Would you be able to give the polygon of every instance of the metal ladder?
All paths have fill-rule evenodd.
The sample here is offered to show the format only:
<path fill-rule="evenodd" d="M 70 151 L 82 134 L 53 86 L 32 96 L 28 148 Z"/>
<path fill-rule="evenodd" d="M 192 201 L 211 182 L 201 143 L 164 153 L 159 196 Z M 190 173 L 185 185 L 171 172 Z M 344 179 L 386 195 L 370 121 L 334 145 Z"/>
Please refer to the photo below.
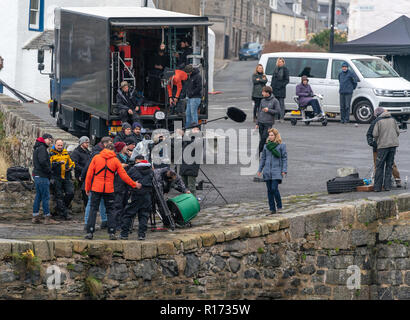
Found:
<path fill-rule="evenodd" d="M 111 105 L 115 105 L 114 98 L 116 95 L 122 81 L 127 81 L 129 84 L 129 86 L 135 88 L 136 80 L 134 75 L 132 71 L 133 69 L 133 58 L 128 58 L 122 59 L 119 52 L 111 52 L 111 62 L 110 66 L 111 76 Z M 125 62 L 130 62 L 131 66 L 129 68 Z"/>

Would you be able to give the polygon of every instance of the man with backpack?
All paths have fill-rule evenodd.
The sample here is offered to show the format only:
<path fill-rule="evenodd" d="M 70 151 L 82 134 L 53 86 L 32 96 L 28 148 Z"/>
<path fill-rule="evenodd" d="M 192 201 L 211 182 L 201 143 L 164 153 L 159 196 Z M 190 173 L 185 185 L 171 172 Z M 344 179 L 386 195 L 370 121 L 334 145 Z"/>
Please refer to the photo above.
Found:
<path fill-rule="evenodd" d="M 372 147 L 373 151 L 374 170 L 374 174 L 376 172 L 377 154 L 377 144 L 374 138 L 373 133 L 374 128 L 377 122 L 383 119 L 384 118 L 376 116 L 376 118 L 372 121 L 366 134 L 368 145 Z M 392 173 L 396 183 L 397 188 L 401 188 L 401 180 L 399 171 L 397 166 L 395 162 L 393 162 Z M 381 110 L 378 111 L 381 112 Z"/>
<path fill-rule="evenodd" d="M 108 220 L 108 231 L 110 240 L 116 240 L 115 232 L 116 228 L 116 221 L 114 211 L 114 177 L 117 172 L 122 180 L 133 188 L 141 188 L 141 184 L 132 180 L 127 174 L 117 157 L 114 151 L 114 145 L 112 142 L 107 144 L 106 148 L 93 158 L 89 166 L 85 182 L 85 190 L 88 196 L 91 194 L 91 207 L 90 214 L 87 225 L 87 234 L 84 239 L 92 240 L 95 227 L 96 215 L 101 199 L 104 199 Z"/>
<path fill-rule="evenodd" d="M 373 131 L 373 136 L 377 145 L 377 151 L 376 168 L 374 186 L 374 192 L 380 192 L 383 186 L 385 191 L 391 191 L 391 182 L 392 170 L 396 149 L 399 145 L 399 129 L 395 119 L 383 107 L 378 107 L 375 111 L 375 115 L 381 118 L 375 125 Z"/>

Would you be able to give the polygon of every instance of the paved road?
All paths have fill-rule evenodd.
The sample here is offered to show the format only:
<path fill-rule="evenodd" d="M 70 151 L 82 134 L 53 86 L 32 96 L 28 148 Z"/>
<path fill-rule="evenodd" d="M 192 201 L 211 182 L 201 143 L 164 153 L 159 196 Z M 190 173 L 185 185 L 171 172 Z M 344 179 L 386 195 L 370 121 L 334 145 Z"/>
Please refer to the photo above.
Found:
<path fill-rule="evenodd" d="M 288 174 L 280 187 L 281 195 L 287 195 L 326 192 L 326 181 L 335 177 L 337 168 L 341 167 L 352 166 L 358 169 L 360 177 L 369 177 L 372 166 L 372 157 L 371 148 L 367 145 L 365 137 L 368 125 L 360 125 L 356 127 L 354 123 L 343 125 L 336 121 L 330 121 L 327 127 L 323 127 L 318 123 L 307 126 L 300 124 L 292 127 L 288 121 L 282 124 L 278 123 L 275 126 L 280 132 L 288 151 Z M 237 106 L 247 113 L 247 120 L 243 123 L 236 123 L 230 120 L 224 120 L 213 122 L 206 126 L 210 129 L 249 129 L 248 140 L 250 140 L 251 131 L 254 127 L 252 120 L 252 104 L 250 99 L 251 85 L 250 78 L 255 69 L 257 61 L 232 61 L 225 70 L 218 72 L 215 78 L 214 89 L 224 93 L 210 96 L 210 106 L 209 119 L 214 119 L 225 115 L 228 106 Z M 253 182 L 254 175 L 240 175 L 240 169 L 247 166 L 239 165 L 229 165 L 227 160 L 225 165 L 202 165 L 203 170 L 215 184 L 230 203 L 258 200 L 266 201 L 266 188 L 264 183 Z M 410 144 L 409 133 L 403 132 L 400 137 L 400 148 L 396 157 L 398 166 L 403 178 L 410 175 Z M 26 108 L 51 123 L 55 124 L 55 120 L 49 115 L 47 106 L 38 104 L 25 104 Z M 205 206 L 220 204 L 224 203 L 216 192 L 209 190 L 199 191 L 199 195 L 207 198 L 204 202 Z M 249 154 L 249 149 L 256 150 L 251 148 L 249 141 L 247 145 L 241 143 L 236 145 L 236 154 Z M 347 199 L 353 199 L 368 196 L 362 193 L 351 193 L 343 195 Z M 389 193 L 399 193 L 405 190 L 395 190 Z M 201 173 L 198 180 L 205 179 Z"/>
<path fill-rule="evenodd" d="M 336 176 L 336 170 L 340 167 L 352 166 L 358 169 L 360 177 L 369 177 L 372 166 L 372 153 L 366 142 L 365 135 L 369 125 L 360 125 L 356 128 L 355 123 L 343 125 L 336 121 L 329 122 L 327 127 L 323 127 L 319 122 L 308 126 L 301 124 L 292 127 L 287 120 L 284 124 L 277 123 L 275 126 L 280 132 L 288 151 L 288 175 L 280 187 L 281 195 L 302 194 L 320 192 L 326 192 L 326 181 Z M 256 67 L 256 61 L 248 61 L 244 62 L 234 61 L 223 71 L 218 73 L 215 79 L 215 90 L 221 90 L 222 94 L 210 96 L 210 119 L 223 116 L 227 107 L 235 106 L 240 108 L 247 113 L 247 121 L 239 124 L 229 120 L 210 123 L 208 128 L 230 128 L 239 129 L 246 128 L 250 129 L 254 127 L 250 94 L 251 87 L 250 78 Z M 264 183 L 253 183 L 253 176 L 240 176 L 240 165 L 215 165 L 203 167 L 209 176 L 217 185 L 222 187 L 221 191 L 230 202 L 247 201 L 260 199 L 266 201 L 266 188 Z M 398 166 L 402 176 L 410 176 L 410 153 L 408 152 L 410 145 L 409 133 L 403 132 L 400 136 L 400 148 L 396 157 Z M 346 194 L 346 198 L 366 197 L 362 193 Z M 248 151 L 246 145 L 239 145 L 239 152 L 244 153 Z M 393 192 L 402 192 L 402 190 L 397 190 Z"/>

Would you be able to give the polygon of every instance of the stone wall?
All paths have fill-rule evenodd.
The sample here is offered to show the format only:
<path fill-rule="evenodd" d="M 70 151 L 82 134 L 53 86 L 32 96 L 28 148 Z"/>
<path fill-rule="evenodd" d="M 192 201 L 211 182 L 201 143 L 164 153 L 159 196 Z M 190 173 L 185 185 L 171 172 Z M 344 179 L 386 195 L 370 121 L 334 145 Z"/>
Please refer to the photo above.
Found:
<path fill-rule="evenodd" d="M 20 182 L 0 182 L 0 223 L 11 223 L 16 222 L 31 221 L 33 209 L 33 205 L 36 193 L 34 187 L 34 183 L 26 182 L 25 183 L 27 187 L 32 188 L 32 190 L 29 190 L 23 186 Z M 79 190 L 76 190 L 74 198 L 71 204 L 71 213 L 78 219 L 82 218 L 84 214 L 84 207 Z M 55 206 L 56 206 L 53 194 L 51 194 L 50 206 L 50 210 L 53 215 L 55 212 Z M 43 212 L 42 206 L 40 206 L 40 213 Z"/>
<path fill-rule="evenodd" d="M 13 164 L 33 168 L 32 159 L 33 149 L 36 139 L 45 133 L 49 133 L 55 138 L 60 138 L 65 141 L 67 150 L 70 151 L 78 145 L 78 138 L 63 130 L 45 121 L 25 110 L 21 104 L 15 100 L 5 95 L 0 94 L 0 112 L 3 118 L 3 126 L 5 130 L 7 142 L 10 144 L 9 152 L 9 157 Z"/>
<path fill-rule="evenodd" d="M 410 193 L 389 198 L 378 198 L 320 206 L 314 210 L 276 216 L 247 222 L 240 226 L 215 229 L 211 232 L 201 233 L 189 228 L 184 235 L 165 233 L 161 241 L 49 240 L 15 241 L 0 241 L 0 299 L 87 299 L 91 297 L 102 299 L 311 299 L 348 299 L 359 300 L 410 299 L 410 226 Z M 29 272 L 11 260 L 10 255 L 17 254 L 33 248 L 35 256 L 41 261 Z M 46 268 L 52 266 L 58 266 L 62 272 L 62 284 L 60 289 L 48 290 Z M 352 264 L 360 268 L 361 289 L 349 289 L 346 284 L 350 275 L 348 269 Z"/>
<path fill-rule="evenodd" d="M 32 172 L 33 166 L 32 157 L 33 153 L 33 149 L 36 139 L 46 133 L 50 134 L 55 138 L 62 138 L 65 142 L 65 147 L 70 153 L 78 144 L 78 138 L 63 130 L 50 124 L 29 112 L 17 101 L 5 95 L 0 94 L 0 111 L 6 136 L 2 143 L 2 150 L 7 153 L 6 159 L 11 162 L 10 165 L 28 167 Z M 35 190 L 30 192 L 17 182 L 0 182 L 0 221 L 5 220 L 9 221 L 31 219 L 30 212 L 32 212 Z M 72 213 L 77 214 L 83 213 L 80 190 L 76 190 Z M 52 213 L 54 210 L 53 200 L 50 206 Z"/>

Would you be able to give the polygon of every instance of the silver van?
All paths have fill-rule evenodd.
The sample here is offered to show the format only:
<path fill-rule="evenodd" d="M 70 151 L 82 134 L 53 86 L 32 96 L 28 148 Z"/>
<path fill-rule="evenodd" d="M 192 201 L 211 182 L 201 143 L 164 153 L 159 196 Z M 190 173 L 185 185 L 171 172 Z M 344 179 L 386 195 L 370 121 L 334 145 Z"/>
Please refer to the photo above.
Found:
<path fill-rule="evenodd" d="M 328 53 L 290 52 L 264 53 L 258 62 L 262 65 L 268 78 L 268 85 L 270 85 L 271 78 L 278 57 L 284 57 L 285 65 L 289 71 L 290 81 L 287 86 L 285 104 L 286 110 L 298 110 L 293 98 L 296 93 L 296 85 L 300 83 L 302 75 L 309 76 L 309 83 L 315 93 L 319 93 L 324 96 L 323 104 L 326 113 L 340 114 L 339 95 L 339 86 L 338 75 L 341 70 L 341 65 L 345 62 L 349 65 L 349 69 L 357 75 L 359 82 L 353 93 L 351 111 L 358 123 L 368 123 L 372 120 L 374 109 L 380 106 L 386 109 L 398 120 L 407 121 L 410 117 L 410 82 L 401 77 L 390 65 L 380 58 L 367 55 Z"/>

